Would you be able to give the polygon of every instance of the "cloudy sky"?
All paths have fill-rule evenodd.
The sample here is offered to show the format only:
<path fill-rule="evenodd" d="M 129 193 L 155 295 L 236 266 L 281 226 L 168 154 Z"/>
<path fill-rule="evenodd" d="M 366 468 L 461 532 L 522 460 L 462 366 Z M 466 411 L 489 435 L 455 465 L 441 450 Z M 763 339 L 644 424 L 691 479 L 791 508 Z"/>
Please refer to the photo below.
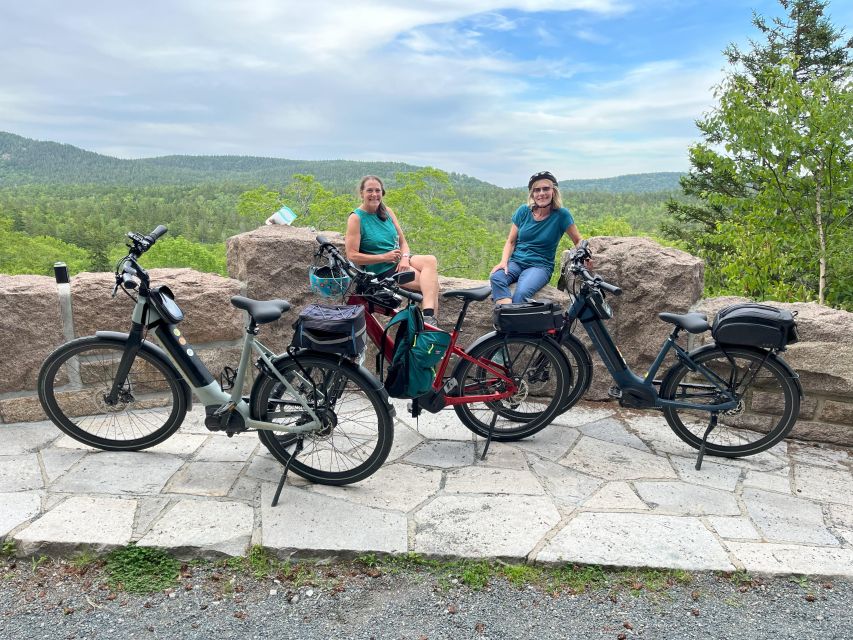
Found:
<path fill-rule="evenodd" d="M 726 66 L 721 51 L 730 42 L 746 43 L 755 32 L 750 23 L 753 8 L 764 16 L 781 15 L 778 0 L 228 0 L 150 0 L 146 2 L 34 0 L 0 0 L 0 130 L 36 139 L 57 141 L 124 158 L 179 154 L 238 154 L 300 159 L 394 160 L 460 172 L 504 186 L 522 185 L 530 173 L 547 168 L 564 178 L 591 178 L 643 172 L 688 170 L 686 148 L 698 138 L 694 123 L 714 102 L 713 89 Z M 828 7 L 834 24 L 853 31 L 853 2 L 833 0 Z"/>

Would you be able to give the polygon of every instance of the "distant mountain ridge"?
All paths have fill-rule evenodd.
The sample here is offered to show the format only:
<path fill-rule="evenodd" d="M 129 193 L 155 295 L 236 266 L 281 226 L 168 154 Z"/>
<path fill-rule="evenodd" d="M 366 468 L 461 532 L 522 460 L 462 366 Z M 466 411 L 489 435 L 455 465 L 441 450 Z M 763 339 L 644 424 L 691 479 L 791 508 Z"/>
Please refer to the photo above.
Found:
<path fill-rule="evenodd" d="M 386 176 L 390 179 L 397 173 L 415 171 L 423 167 L 397 162 L 369 162 L 342 160 L 312 161 L 246 156 L 201 156 L 177 155 L 129 160 L 116 158 L 81 149 L 72 145 L 31 139 L 0 131 L 0 188 L 34 184 L 88 184 L 138 186 L 168 184 L 186 185 L 219 182 L 253 185 L 259 184 L 276 185 L 288 182 L 293 174 L 310 174 L 326 186 L 349 190 L 360 177 L 367 174 Z M 627 175 L 601 179 L 561 181 L 563 191 L 588 191 L 622 193 L 640 193 L 678 191 L 681 172 L 661 172 Z M 451 173 L 452 182 L 467 189 L 501 189 L 493 184 L 462 174 Z"/>

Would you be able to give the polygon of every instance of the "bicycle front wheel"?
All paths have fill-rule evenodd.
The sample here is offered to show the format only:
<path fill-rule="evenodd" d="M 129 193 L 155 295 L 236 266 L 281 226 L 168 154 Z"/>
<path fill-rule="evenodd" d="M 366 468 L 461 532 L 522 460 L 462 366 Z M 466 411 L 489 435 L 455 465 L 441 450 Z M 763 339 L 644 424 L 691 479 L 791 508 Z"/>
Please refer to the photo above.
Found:
<path fill-rule="evenodd" d="M 718 414 L 718 423 L 708 436 L 705 450 L 707 454 L 725 457 L 742 457 L 762 452 L 779 442 L 790 432 L 799 414 L 800 400 L 799 390 L 789 372 L 774 355 L 766 356 L 763 352 L 746 348 L 718 346 L 692 355 L 694 361 L 711 371 L 739 401 L 736 408 Z M 661 385 L 660 396 L 664 399 L 706 405 L 721 402 L 725 399 L 701 372 L 692 371 L 680 361 L 668 371 Z M 665 407 L 663 413 L 669 425 L 679 438 L 696 449 L 700 448 L 703 436 L 709 425 L 710 413 L 699 409 L 685 409 Z"/>
<path fill-rule="evenodd" d="M 118 366 L 125 349 L 125 343 L 87 336 L 67 343 L 48 356 L 39 373 L 37 389 L 40 402 L 49 419 L 69 436 L 84 444 L 104 450 L 117 451 L 139 450 L 154 446 L 171 436 L 182 422 L 187 410 L 186 396 L 172 368 L 160 358 L 144 350 L 138 352 L 115 403 L 108 400 Z"/>
<path fill-rule="evenodd" d="M 514 441 L 530 436 L 544 428 L 559 414 L 562 401 L 571 386 L 572 376 L 565 357 L 556 343 L 546 337 L 495 335 L 474 347 L 468 354 L 474 358 L 482 358 L 514 381 L 518 391 L 504 400 L 453 405 L 456 413 L 465 426 L 482 437 L 487 437 L 493 420 L 492 439 L 498 441 Z M 467 396 L 503 393 L 507 384 L 479 364 L 462 358 L 453 373 L 461 396 Z"/>
<path fill-rule="evenodd" d="M 289 464 L 295 473 L 313 482 L 332 485 L 343 485 L 360 481 L 378 470 L 389 454 L 394 439 L 391 412 L 383 396 L 359 370 L 335 357 L 318 354 L 297 355 L 299 362 L 289 357 L 278 362 L 278 369 L 293 387 L 292 393 L 278 378 L 266 375 L 257 381 L 251 397 L 252 415 L 261 420 L 288 426 L 298 426 L 312 421 L 300 399 L 312 407 L 323 425 L 319 430 L 299 435 L 269 430 L 259 430 L 259 439 L 281 464 Z"/>

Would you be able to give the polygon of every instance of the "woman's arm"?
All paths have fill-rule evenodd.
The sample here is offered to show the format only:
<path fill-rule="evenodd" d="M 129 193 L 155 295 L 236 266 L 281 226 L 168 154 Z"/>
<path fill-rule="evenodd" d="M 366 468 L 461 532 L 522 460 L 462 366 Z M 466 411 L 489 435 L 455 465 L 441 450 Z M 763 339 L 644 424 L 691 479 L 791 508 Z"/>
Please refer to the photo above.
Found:
<path fill-rule="evenodd" d="M 583 239 L 576 225 L 577 224 L 572 223 L 567 229 L 565 233 L 569 236 L 575 246 L 577 246 Z"/>
<path fill-rule="evenodd" d="M 396 216 L 392 210 L 389 207 L 387 210 L 396 229 L 398 234 L 398 242 L 400 250 L 400 255 L 398 269 L 408 270 L 410 267 L 410 258 L 412 254 L 406 240 L 401 226 Z"/>
<path fill-rule="evenodd" d="M 518 228 L 513 222 L 508 237 L 503 248 L 501 260 L 498 264 L 493 267 L 490 273 L 493 273 L 501 268 L 508 273 L 508 261 L 516 245 L 518 236 Z"/>
<path fill-rule="evenodd" d="M 347 258 L 358 265 L 374 264 L 388 262 L 397 262 L 401 251 L 397 250 L 380 254 L 366 254 L 359 251 L 361 237 L 360 228 L 360 220 L 357 214 L 352 213 L 347 220 L 347 227 L 345 237 L 345 249 Z"/>

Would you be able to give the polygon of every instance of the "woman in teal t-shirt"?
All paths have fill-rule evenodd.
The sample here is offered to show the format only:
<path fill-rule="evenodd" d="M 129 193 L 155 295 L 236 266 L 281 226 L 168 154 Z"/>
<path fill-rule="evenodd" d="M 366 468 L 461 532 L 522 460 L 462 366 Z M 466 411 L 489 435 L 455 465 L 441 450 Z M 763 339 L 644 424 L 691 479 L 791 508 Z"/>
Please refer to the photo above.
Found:
<path fill-rule="evenodd" d="M 437 262 L 435 256 L 412 254 L 395 214 L 382 201 L 385 191 L 382 180 L 375 176 L 366 176 L 360 180 L 358 192 L 362 200 L 361 204 L 348 218 L 345 239 L 347 258 L 383 279 L 398 271 L 415 271 L 415 281 L 404 286 L 423 293 L 422 309 L 425 318 L 434 324 L 436 320 L 438 289 Z"/>
<path fill-rule="evenodd" d="M 531 297 L 549 281 L 553 272 L 557 247 L 564 232 L 577 245 L 582 239 L 569 210 L 563 207 L 557 181 L 553 174 L 546 171 L 532 175 L 528 184 L 529 194 L 528 203 L 519 207 L 512 218 L 512 225 L 499 263 L 493 267 L 490 277 L 492 297 L 496 304 L 519 303 Z M 514 293 L 510 291 L 510 285 L 518 282 Z"/>

